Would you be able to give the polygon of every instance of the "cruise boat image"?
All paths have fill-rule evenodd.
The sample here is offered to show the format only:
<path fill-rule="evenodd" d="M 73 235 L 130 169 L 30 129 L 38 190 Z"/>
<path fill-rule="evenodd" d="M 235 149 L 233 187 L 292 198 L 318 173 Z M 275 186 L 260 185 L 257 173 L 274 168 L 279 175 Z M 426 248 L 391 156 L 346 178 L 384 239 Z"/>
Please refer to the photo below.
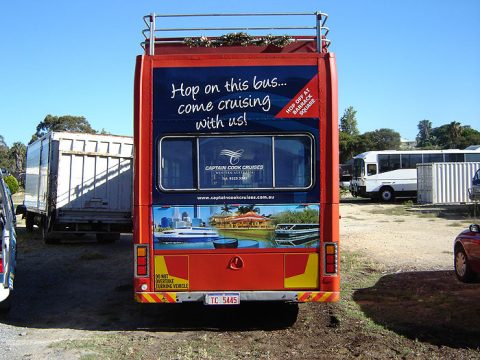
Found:
<path fill-rule="evenodd" d="M 319 239 L 319 224 L 278 224 L 275 229 L 275 235 L 274 239 L 278 246 L 292 246 L 301 245 L 310 242 L 315 241 Z"/>
<path fill-rule="evenodd" d="M 173 229 L 155 233 L 155 237 L 158 242 L 165 243 L 189 243 L 208 242 L 213 241 L 219 239 L 219 234 L 214 230 L 210 228 L 202 227 L 181 227 Z"/>

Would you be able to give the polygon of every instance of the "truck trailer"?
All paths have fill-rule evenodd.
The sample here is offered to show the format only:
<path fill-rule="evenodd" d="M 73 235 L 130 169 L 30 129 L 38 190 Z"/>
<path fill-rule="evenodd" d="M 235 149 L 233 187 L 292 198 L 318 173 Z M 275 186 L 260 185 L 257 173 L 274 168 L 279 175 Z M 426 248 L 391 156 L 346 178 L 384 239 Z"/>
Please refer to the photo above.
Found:
<path fill-rule="evenodd" d="M 24 206 L 16 213 L 24 213 L 27 231 L 32 231 L 35 225 L 40 228 L 43 240 L 47 243 L 59 242 L 59 234 L 71 233 L 79 235 L 88 233 L 95 234 L 99 242 L 112 242 L 119 238 L 121 232 L 132 232 L 132 218 L 131 214 L 133 174 L 133 138 L 124 136 L 88 134 L 84 133 L 51 132 L 27 146 L 27 158 Z"/>

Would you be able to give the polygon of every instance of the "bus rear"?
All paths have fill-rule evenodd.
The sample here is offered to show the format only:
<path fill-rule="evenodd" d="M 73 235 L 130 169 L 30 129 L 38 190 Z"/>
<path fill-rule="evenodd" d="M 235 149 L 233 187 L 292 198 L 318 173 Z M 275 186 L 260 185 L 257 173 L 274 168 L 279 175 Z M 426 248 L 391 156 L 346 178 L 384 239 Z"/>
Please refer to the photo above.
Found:
<path fill-rule="evenodd" d="M 241 32 L 216 37 L 166 38 L 156 36 L 160 30 L 156 25 L 166 16 L 153 14 L 145 17 L 146 29 L 145 54 L 137 57 L 135 81 L 134 287 L 135 300 L 144 303 L 202 302 L 211 305 L 232 305 L 247 301 L 328 302 L 339 300 L 339 229 L 337 86 L 335 58 L 328 50 L 324 14 L 293 14 L 310 16 L 314 22 L 314 36 L 251 36 Z"/>

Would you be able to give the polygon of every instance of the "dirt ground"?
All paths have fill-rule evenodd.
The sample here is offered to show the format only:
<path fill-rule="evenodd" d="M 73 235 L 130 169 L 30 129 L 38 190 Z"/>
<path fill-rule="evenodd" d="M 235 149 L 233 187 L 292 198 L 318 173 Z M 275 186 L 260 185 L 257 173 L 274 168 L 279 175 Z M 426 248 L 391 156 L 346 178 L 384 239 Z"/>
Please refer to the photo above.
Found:
<path fill-rule="evenodd" d="M 131 235 L 123 235 L 120 241 L 110 245 L 100 245 L 92 237 L 73 238 L 56 245 L 44 245 L 37 234 L 27 234 L 23 226 L 19 227 L 18 264 L 12 310 L 0 320 L 0 359 L 254 359 L 350 359 L 425 359 L 480 359 L 480 283 L 462 284 L 457 281 L 452 270 L 452 243 L 455 236 L 472 221 L 454 212 L 447 216 L 421 212 L 399 203 L 384 205 L 363 201 L 347 200 L 341 204 L 342 300 L 336 304 L 302 304 L 295 306 L 264 304 L 243 304 L 238 307 L 206 307 L 200 304 L 156 305 L 137 305 L 132 298 L 131 275 L 132 270 Z M 285 327 L 282 320 L 298 312 L 298 320 L 293 326 Z"/>

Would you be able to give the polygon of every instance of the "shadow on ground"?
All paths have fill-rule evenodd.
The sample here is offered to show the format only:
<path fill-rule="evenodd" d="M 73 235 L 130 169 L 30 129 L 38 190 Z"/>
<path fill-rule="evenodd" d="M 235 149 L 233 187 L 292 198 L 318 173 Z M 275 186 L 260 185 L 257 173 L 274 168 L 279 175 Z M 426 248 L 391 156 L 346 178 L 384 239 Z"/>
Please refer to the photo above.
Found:
<path fill-rule="evenodd" d="M 27 234 L 24 228 L 18 228 L 19 238 L 17 268 L 13 301 L 11 311 L 0 320 L 4 323 L 29 328 L 64 328 L 90 330 L 146 330 L 179 331 L 195 329 L 273 329 L 288 326 L 295 321 L 298 311 L 298 306 L 290 304 L 243 304 L 231 307 L 207 307 L 202 304 L 138 304 L 133 299 L 132 278 L 133 271 L 131 235 L 122 235 L 120 240 L 112 244 L 98 244 L 93 237 L 86 236 L 79 238 L 74 237 L 55 245 L 44 245 L 36 233 Z"/>
<path fill-rule="evenodd" d="M 354 301 L 359 304 L 363 312 L 376 323 L 411 339 L 429 343 L 439 346 L 447 346 L 455 348 L 478 348 L 480 344 L 480 283 L 464 284 L 459 282 L 452 271 L 434 271 L 430 272 L 417 272 L 401 273 L 384 276 L 372 287 L 355 291 L 353 297 Z"/>

